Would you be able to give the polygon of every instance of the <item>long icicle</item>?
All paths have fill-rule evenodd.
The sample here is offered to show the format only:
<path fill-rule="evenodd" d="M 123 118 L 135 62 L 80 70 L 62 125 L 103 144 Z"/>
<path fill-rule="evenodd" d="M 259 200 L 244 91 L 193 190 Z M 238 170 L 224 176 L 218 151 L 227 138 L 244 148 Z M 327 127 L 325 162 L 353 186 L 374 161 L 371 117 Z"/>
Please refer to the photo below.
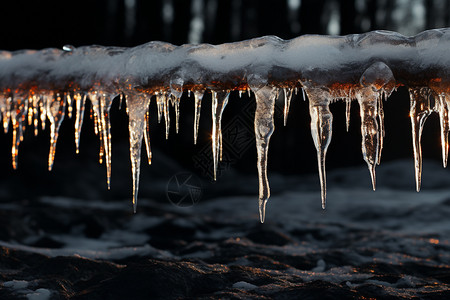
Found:
<path fill-rule="evenodd" d="M 228 102 L 230 91 L 219 91 L 217 92 L 213 91 L 212 94 L 212 150 L 213 154 L 214 174 L 214 180 L 218 179 L 217 178 L 217 171 L 219 160 L 221 144 L 221 121 L 223 112 Z"/>
<path fill-rule="evenodd" d="M 329 109 L 329 103 L 331 102 L 332 98 L 329 92 L 318 88 L 312 88 L 306 90 L 309 100 L 309 108 L 311 120 L 311 132 L 317 153 L 318 166 L 321 189 L 321 196 L 322 208 L 326 209 L 326 170 L 325 163 L 327 150 L 331 140 L 332 134 L 332 123 L 333 117 Z"/>
<path fill-rule="evenodd" d="M 48 163 L 48 168 L 50 172 L 52 169 L 54 160 L 59 129 L 62 122 L 64 118 L 65 113 L 66 103 L 65 98 L 59 93 L 54 94 L 56 95 L 51 94 L 43 97 L 47 97 L 46 101 L 47 107 L 46 111 L 47 113 L 47 117 L 51 123 L 50 132 L 50 147 Z"/>
<path fill-rule="evenodd" d="M 75 137 L 76 153 L 78 154 L 79 152 L 81 131 L 83 123 L 84 118 L 85 104 L 86 100 L 86 96 L 87 95 L 78 93 L 74 95 L 75 104 L 76 108 L 75 127 Z"/>
<path fill-rule="evenodd" d="M 126 102 L 128 110 L 129 121 L 128 125 L 129 131 L 130 153 L 130 158 L 132 167 L 133 189 L 133 201 L 132 199 L 134 213 L 136 213 L 137 203 L 137 199 L 139 187 L 140 168 L 141 156 L 142 140 L 144 135 L 144 131 L 146 127 L 145 123 L 146 119 L 145 116 L 149 107 L 150 98 L 141 94 L 128 94 L 126 97 Z"/>
<path fill-rule="evenodd" d="M 147 111 L 145 115 L 145 123 L 146 129 L 144 133 L 144 139 L 146 147 L 148 162 L 149 165 L 151 165 L 152 159 L 152 154 L 150 140 L 150 130 L 149 132 L 150 127 L 149 120 L 150 116 L 149 115 L 149 111 Z M 150 103 L 150 100 L 149 101 Z"/>
<path fill-rule="evenodd" d="M 360 108 L 362 144 L 361 144 L 363 157 L 367 164 L 371 177 L 373 190 L 376 190 L 376 177 L 375 168 L 378 163 L 380 142 L 380 127 L 378 123 L 378 97 L 377 93 L 373 91 L 371 87 L 367 87 L 361 89 L 356 95 Z"/>
<path fill-rule="evenodd" d="M 265 215 L 266 205 L 270 196 L 270 188 L 267 175 L 267 164 L 269 144 L 270 138 L 274 130 L 274 107 L 276 98 L 277 88 L 266 86 L 254 92 L 256 100 L 256 107 L 254 124 L 257 154 L 257 162 L 259 182 L 259 211 L 261 224 L 265 219 Z"/>
<path fill-rule="evenodd" d="M 109 114 L 110 116 L 110 110 L 112 102 L 116 95 L 102 94 L 100 100 L 100 112 L 101 132 L 103 143 L 103 147 L 105 155 L 105 161 L 107 172 L 107 183 L 108 189 L 110 189 L 111 173 L 111 136 L 110 129 L 111 131 L 110 119 Z"/>
<path fill-rule="evenodd" d="M 430 106 L 429 97 L 429 90 L 422 88 L 417 88 L 413 89 L 409 89 L 410 99 L 410 114 L 412 133 L 412 137 L 414 157 L 416 191 L 419 192 L 421 187 L 422 163 L 422 157 L 421 138 L 424 125 L 432 110 Z"/>
<path fill-rule="evenodd" d="M 440 120 L 441 136 L 442 157 L 443 163 L 444 168 L 448 167 L 447 166 L 449 146 L 448 142 L 449 124 L 449 109 L 448 104 L 446 100 L 446 96 L 444 94 L 440 94 L 438 97 L 438 104 L 437 108 L 439 115 Z"/>

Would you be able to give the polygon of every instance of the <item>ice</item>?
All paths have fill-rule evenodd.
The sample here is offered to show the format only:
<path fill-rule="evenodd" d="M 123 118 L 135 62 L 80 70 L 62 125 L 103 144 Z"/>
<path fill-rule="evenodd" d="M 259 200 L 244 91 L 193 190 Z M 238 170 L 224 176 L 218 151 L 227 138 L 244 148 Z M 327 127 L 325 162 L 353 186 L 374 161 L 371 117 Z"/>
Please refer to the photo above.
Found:
<path fill-rule="evenodd" d="M 309 88 L 305 90 L 309 99 L 309 109 L 311 120 L 311 133 L 317 153 L 318 168 L 321 191 L 321 195 L 322 209 L 325 209 L 326 205 L 326 175 L 325 160 L 328 147 L 331 141 L 332 133 L 332 123 L 333 117 L 329 108 L 329 104 L 332 100 L 332 96 L 328 91 L 317 88 Z"/>
<path fill-rule="evenodd" d="M 447 167 L 448 155 L 448 147 L 449 149 L 448 140 L 448 134 L 450 130 L 449 121 L 449 106 L 445 94 L 438 94 L 438 100 L 436 103 L 436 109 L 439 115 L 440 122 L 441 136 L 442 157 L 444 169 Z"/>
<path fill-rule="evenodd" d="M 284 111 L 284 126 L 288 125 L 287 124 L 287 119 L 289 111 L 290 105 L 290 104 L 292 97 L 293 89 L 291 88 L 285 88 L 283 89 L 285 98 Z"/>
<path fill-rule="evenodd" d="M 139 94 L 128 94 L 126 97 L 127 107 L 128 109 L 129 125 L 130 156 L 132 166 L 133 188 L 133 209 L 136 213 L 138 191 L 139 189 L 140 163 L 141 161 L 141 156 L 142 140 L 147 126 L 145 123 L 147 114 L 149 107 L 150 99 L 147 95 Z"/>
<path fill-rule="evenodd" d="M 409 90 L 410 96 L 410 115 L 412 132 L 412 136 L 414 156 L 415 177 L 416 183 L 416 191 L 419 192 L 421 187 L 422 167 L 422 159 L 421 138 L 424 125 L 429 115 L 432 113 L 433 109 L 430 105 L 430 90 L 427 88 L 416 88 Z"/>
<path fill-rule="evenodd" d="M 59 129 L 62 122 L 64 118 L 65 112 L 66 103 L 65 99 L 65 95 L 61 95 L 60 93 L 55 93 L 57 94 L 44 95 L 44 101 L 47 106 L 46 111 L 47 113 L 47 117 L 51 124 L 50 131 L 50 147 L 48 163 L 49 171 L 53 170 L 52 169 L 54 160 Z M 14 120 L 13 125 L 14 127 Z"/>
<path fill-rule="evenodd" d="M 346 98 L 346 129 L 347 133 L 349 131 L 350 121 L 351 105 L 351 103 L 352 99 L 350 98 Z"/>
<path fill-rule="evenodd" d="M 194 107 L 195 105 L 194 120 L 194 144 L 198 143 L 197 142 L 198 133 L 200 116 L 201 108 L 201 104 L 204 93 L 204 91 L 194 91 L 194 96 L 195 100 Z"/>
<path fill-rule="evenodd" d="M 230 91 L 219 91 L 217 92 L 213 91 L 212 94 L 212 145 L 213 158 L 214 176 L 215 181 L 217 177 L 217 170 L 219 161 L 222 157 L 222 134 L 221 125 L 222 115 L 225 108 L 228 102 Z"/>
<path fill-rule="evenodd" d="M 164 117 L 166 139 L 170 132 L 170 105 L 175 109 L 175 130 L 179 132 L 180 105 L 185 91 L 194 92 L 194 143 L 197 143 L 202 101 L 205 93 L 212 92 L 212 146 L 215 180 L 219 162 L 222 158 L 222 136 L 221 127 L 222 115 L 231 92 L 254 92 L 256 100 L 255 129 L 258 159 L 260 218 L 264 221 L 265 209 L 270 193 L 267 175 L 267 151 L 273 128 L 274 101 L 283 88 L 284 96 L 284 125 L 286 125 L 293 93 L 300 87 L 305 101 L 308 94 L 312 136 L 317 151 L 322 207 L 326 205 L 326 182 L 325 163 L 327 150 L 332 136 L 332 115 L 328 106 L 336 101 L 346 101 L 346 128 L 348 132 L 350 123 L 351 102 L 356 99 L 360 108 L 363 157 L 369 168 L 374 190 L 376 183 L 375 167 L 380 164 L 385 129 L 384 122 L 383 101 L 400 85 L 409 87 L 411 98 L 410 114 L 412 125 L 416 189 L 420 190 L 422 169 L 421 138 L 423 125 L 431 112 L 437 112 L 440 118 L 443 165 L 447 166 L 448 150 L 450 82 L 447 69 L 450 64 L 447 53 L 450 46 L 449 28 L 425 31 L 410 38 L 394 32 L 380 31 L 344 36 L 329 36 L 307 35 L 290 40 L 283 40 L 274 36 L 267 36 L 239 42 L 219 45 L 189 45 L 176 46 L 162 42 L 152 42 L 132 48 L 89 46 L 78 47 L 66 46 L 61 49 L 0 51 L 0 113 L 4 131 L 12 130 L 12 166 L 17 168 L 19 146 L 27 126 L 32 127 L 36 135 L 39 131 L 39 122 L 44 130 L 48 121 L 50 125 L 50 149 L 48 163 L 50 171 L 54 161 L 59 129 L 66 113 L 70 118 L 75 109 L 75 136 L 76 152 L 80 152 L 80 136 L 83 123 L 86 99 L 91 101 L 91 117 L 95 122 L 94 130 L 100 141 L 99 162 L 105 162 L 108 189 L 111 182 L 111 135 L 110 112 L 112 101 L 119 95 L 126 95 L 130 137 L 130 155 L 133 178 L 133 205 L 136 210 L 139 181 L 140 154 L 144 138 L 149 165 L 152 159 L 148 109 L 151 97 L 156 97 L 158 123 Z"/>
<path fill-rule="evenodd" d="M 270 189 L 267 174 L 267 162 L 270 138 L 274 130 L 274 107 L 276 98 L 277 90 L 276 88 L 267 86 L 254 90 L 256 101 L 255 121 L 254 121 L 257 156 L 257 162 L 259 182 L 259 211 L 261 224 L 265 219 L 265 210 L 267 202 L 270 196 Z"/>

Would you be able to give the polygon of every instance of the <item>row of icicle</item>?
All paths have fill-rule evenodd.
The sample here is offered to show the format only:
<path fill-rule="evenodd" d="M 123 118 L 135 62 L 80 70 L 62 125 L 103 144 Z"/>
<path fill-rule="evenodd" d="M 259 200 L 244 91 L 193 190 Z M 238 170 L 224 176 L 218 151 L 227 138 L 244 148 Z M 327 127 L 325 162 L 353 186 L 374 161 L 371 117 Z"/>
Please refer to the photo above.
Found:
<path fill-rule="evenodd" d="M 75 141 L 77 154 L 79 150 L 80 135 L 83 122 L 86 99 L 91 101 L 91 116 L 95 124 L 95 132 L 100 138 L 100 163 L 105 162 L 107 171 L 107 184 L 110 188 L 111 166 L 111 156 L 110 109 L 114 98 L 119 97 L 126 100 L 129 119 L 129 135 L 133 182 L 133 207 L 136 212 L 142 143 L 144 139 L 149 165 L 152 159 L 149 130 L 149 106 L 152 95 L 143 93 L 124 94 L 120 93 L 107 93 L 99 90 L 84 93 L 78 92 L 14 93 L 4 94 L 0 98 L 0 110 L 5 133 L 12 125 L 12 165 L 16 170 L 19 144 L 22 140 L 26 124 L 34 127 L 34 134 L 37 135 L 39 124 L 44 130 L 48 119 L 50 126 L 50 149 L 48 161 L 49 170 L 52 170 L 59 128 L 66 114 L 70 119 L 75 109 Z M 360 87 L 347 91 L 335 91 L 321 87 L 304 85 L 302 89 L 309 99 L 309 108 L 311 119 L 311 132 L 317 152 L 317 157 L 321 189 L 322 207 L 326 206 L 326 186 L 325 163 L 327 149 L 332 137 L 332 115 L 329 108 L 329 104 L 342 99 L 346 101 L 347 131 L 350 119 L 350 107 L 352 100 L 357 99 L 360 108 L 362 143 L 362 153 L 369 169 L 374 191 L 376 182 L 375 168 L 380 162 L 383 145 L 384 128 L 382 99 L 386 99 L 395 87 L 392 73 L 384 63 L 375 63 L 365 71 L 360 81 Z M 281 89 L 266 85 L 249 87 L 255 93 L 256 107 L 254 124 L 257 150 L 257 163 L 259 178 L 259 204 L 260 220 L 264 223 L 266 203 L 271 195 L 267 176 L 267 163 L 270 138 L 274 130 L 274 106 Z M 432 90 L 423 86 L 422 88 L 410 88 L 411 106 L 410 114 L 412 126 L 416 182 L 417 192 L 420 188 L 422 164 L 421 148 L 420 143 L 422 130 L 427 117 L 433 112 L 437 112 L 440 116 L 443 163 L 447 166 L 449 121 L 449 105 L 444 94 L 436 95 L 435 105 L 431 103 L 434 98 Z M 212 147 L 214 166 L 214 180 L 219 162 L 222 158 L 222 140 L 221 119 L 231 91 L 212 91 Z M 166 129 L 166 138 L 168 138 L 170 122 L 169 111 L 170 106 L 175 108 L 177 134 L 179 126 L 179 105 L 183 89 L 177 91 L 156 93 L 158 123 L 164 118 Z M 195 101 L 194 126 L 194 144 L 197 140 L 200 112 L 204 91 L 193 91 Z M 284 123 L 285 127 L 293 93 L 296 88 L 284 88 Z"/>

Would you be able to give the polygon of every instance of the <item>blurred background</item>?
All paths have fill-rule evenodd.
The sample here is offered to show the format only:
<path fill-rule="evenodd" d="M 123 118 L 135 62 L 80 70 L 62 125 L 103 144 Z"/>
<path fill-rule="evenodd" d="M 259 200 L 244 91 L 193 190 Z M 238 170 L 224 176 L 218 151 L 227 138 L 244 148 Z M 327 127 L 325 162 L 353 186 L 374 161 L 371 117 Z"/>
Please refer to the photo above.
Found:
<path fill-rule="evenodd" d="M 5 50 L 36 49 L 51 47 L 61 48 L 65 44 L 77 46 L 96 44 L 131 47 L 154 40 L 161 40 L 178 45 L 186 43 L 227 43 L 267 35 L 276 35 L 284 39 L 289 39 L 305 34 L 343 35 L 381 29 L 397 31 L 405 35 L 413 35 L 427 29 L 450 26 L 450 2 L 442 0 L 369 0 L 365 1 L 303 0 L 260 1 L 254 0 L 80 0 L 76 1 L 8 1 L 2 4 L 3 15 L 0 19 L 0 48 Z M 217 183 L 211 182 L 212 160 L 210 141 L 210 94 L 203 102 L 198 144 L 193 146 L 193 98 L 184 93 L 181 106 L 180 133 L 176 134 L 173 114 L 169 140 L 165 141 L 164 124 L 156 123 L 156 104 L 151 102 L 151 140 L 154 160 L 151 167 L 146 166 L 146 158 L 143 150 L 140 197 L 164 201 L 168 181 L 175 173 L 186 172 L 194 174 L 202 181 L 205 197 L 237 193 L 257 194 L 256 154 L 253 137 L 253 124 L 254 98 L 243 95 L 241 100 L 236 93 L 232 93 L 223 117 L 224 139 L 224 161 L 221 165 Z M 116 101 L 112 108 L 113 162 L 111 191 L 107 192 L 105 167 L 97 163 L 99 143 L 93 132 L 93 123 L 86 114 L 81 141 L 81 153 L 76 156 L 73 135 L 73 120 L 65 120 L 61 128 L 53 172 L 48 172 L 46 167 L 49 144 L 48 128 L 35 138 L 29 129 L 19 150 L 19 170 L 12 171 L 10 150 L 12 133 L 0 134 L 0 197 L 6 199 L 25 198 L 30 199 L 44 195 L 62 195 L 78 198 L 122 199 L 131 197 L 131 175 L 128 150 L 127 116 Z M 287 127 L 283 127 L 282 101 L 277 101 L 276 126 L 269 151 L 269 178 L 275 193 L 295 184 L 296 175 L 316 173 L 315 149 L 310 135 L 308 107 L 300 92 L 292 101 Z M 365 168 L 360 149 L 359 113 L 357 104 L 353 103 L 350 133 L 345 132 L 345 104 L 337 103 L 332 105 L 334 132 L 327 159 L 327 170 L 353 166 Z M 400 159 L 412 159 L 408 91 L 401 87 L 385 104 L 386 136 L 382 162 Z M 438 117 L 432 115 L 424 128 L 423 151 L 425 158 L 440 160 L 440 147 Z M 366 188 L 370 188 L 368 172 Z"/>

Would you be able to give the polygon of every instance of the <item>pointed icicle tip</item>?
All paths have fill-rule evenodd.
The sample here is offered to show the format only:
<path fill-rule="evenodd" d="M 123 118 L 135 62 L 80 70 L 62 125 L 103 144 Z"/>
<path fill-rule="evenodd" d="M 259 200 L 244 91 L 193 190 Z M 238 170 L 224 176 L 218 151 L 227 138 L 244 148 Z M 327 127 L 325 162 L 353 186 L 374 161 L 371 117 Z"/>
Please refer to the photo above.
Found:
<path fill-rule="evenodd" d="M 264 223 L 265 219 L 266 209 L 267 199 L 260 199 L 259 202 L 259 210 L 260 222 L 263 223 Z"/>

